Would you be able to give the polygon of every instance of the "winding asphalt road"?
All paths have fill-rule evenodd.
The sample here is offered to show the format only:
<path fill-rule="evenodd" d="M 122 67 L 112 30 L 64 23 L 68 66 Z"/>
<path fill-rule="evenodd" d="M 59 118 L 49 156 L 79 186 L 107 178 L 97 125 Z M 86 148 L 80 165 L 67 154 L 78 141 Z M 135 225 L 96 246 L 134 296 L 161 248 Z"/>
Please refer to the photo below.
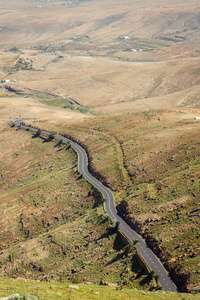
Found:
<path fill-rule="evenodd" d="M 84 149 L 78 144 L 60 135 L 55 134 L 55 138 L 64 142 L 70 142 L 73 149 L 77 152 L 78 156 L 78 169 L 81 174 L 93 185 L 100 191 L 105 199 L 104 205 L 105 209 L 112 221 L 119 221 L 120 223 L 119 227 L 121 231 L 128 239 L 132 243 L 136 239 L 140 241 L 135 245 L 138 251 L 150 269 L 154 271 L 155 275 L 159 275 L 159 282 L 162 287 L 164 291 L 178 292 L 178 289 L 169 276 L 162 264 L 145 242 L 118 214 L 115 205 L 114 197 L 112 192 L 100 182 L 91 175 L 88 170 L 88 158 L 86 153 Z M 22 128 L 26 130 L 29 129 L 30 131 L 37 132 L 38 129 L 19 124 L 26 119 L 21 120 L 15 120 L 13 123 L 17 126 Z M 48 136 L 52 133 L 46 131 L 41 132 Z"/>

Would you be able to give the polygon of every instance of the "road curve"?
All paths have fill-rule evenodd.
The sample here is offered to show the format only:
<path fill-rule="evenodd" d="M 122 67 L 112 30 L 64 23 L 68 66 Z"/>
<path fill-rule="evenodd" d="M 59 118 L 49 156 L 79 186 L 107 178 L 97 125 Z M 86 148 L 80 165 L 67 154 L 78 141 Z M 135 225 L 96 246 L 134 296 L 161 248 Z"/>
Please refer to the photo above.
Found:
<path fill-rule="evenodd" d="M 80 145 L 61 135 L 55 134 L 55 138 L 64 142 L 70 142 L 73 149 L 77 152 L 78 156 L 78 169 L 81 174 L 93 185 L 100 191 L 105 199 L 104 207 L 112 221 L 120 221 L 120 230 L 128 239 L 132 243 L 135 238 L 140 241 L 135 245 L 138 251 L 150 269 L 154 271 L 155 275 L 159 275 L 159 282 L 162 287 L 164 291 L 178 292 L 177 288 L 168 274 L 162 264 L 145 242 L 118 214 L 115 205 L 114 197 L 112 192 L 100 182 L 89 173 L 88 168 L 88 158 L 86 153 L 84 149 Z M 19 120 L 15 120 L 13 123 L 17 126 L 22 128 L 26 130 L 28 129 L 33 132 L 37 132 L 38 129 L 30 127 L 25 125 L 21 125 L 22 120 L 23 121 L 27 119 L 23 119 Z M 48 136 L 52 133 L 43 130 L 42 133 Z"/>

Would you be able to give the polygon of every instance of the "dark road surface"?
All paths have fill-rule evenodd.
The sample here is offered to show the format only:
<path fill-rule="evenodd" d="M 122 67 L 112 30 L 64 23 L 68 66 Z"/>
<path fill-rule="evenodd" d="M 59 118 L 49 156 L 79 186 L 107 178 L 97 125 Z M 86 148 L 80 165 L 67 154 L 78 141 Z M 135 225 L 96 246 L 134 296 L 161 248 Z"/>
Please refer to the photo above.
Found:
<path fill-rule="evenodd" d="M 100 182 L 91 175 L 88 170 L 88 158 L 86 153 L 84 149 L 78 144 L 60 135 L 55 134 L 55 138 L 59 140 L 63 140 L 64 143 L 69 141 L 73 149 L 77 152 L 78 156 L 78 169 L 81 174 L 93 185 L 100 191 L 105 199 L 105 203 L 104 204 L 105 210 L 108 214 L 112 221 L 120 221 L 120 226 L 119 224 L 120 229 L 132 244 L 134 239 L 140 240 L 136 245 L 138 251 L 150 269 L 154 271 L 155 275 L 159 275 L 159 282 L 162 287 L 164 291 L 178 292 L 178 289 L 169 276 L 162 264 L 145 242 L 118 214 L 115 205 L 114 197 L 112 192 Z M 30 130 L 36 133 L 38 129 L 22 125 L 21 124 L 21 128 Z M 21 120 L 16 120 L 13 122 L 16 126 L 20 126 L 20 122 L 26 119 Z M 42 133 L 48 136 L 50 135 L 50 132 L 42 131 Z"/>

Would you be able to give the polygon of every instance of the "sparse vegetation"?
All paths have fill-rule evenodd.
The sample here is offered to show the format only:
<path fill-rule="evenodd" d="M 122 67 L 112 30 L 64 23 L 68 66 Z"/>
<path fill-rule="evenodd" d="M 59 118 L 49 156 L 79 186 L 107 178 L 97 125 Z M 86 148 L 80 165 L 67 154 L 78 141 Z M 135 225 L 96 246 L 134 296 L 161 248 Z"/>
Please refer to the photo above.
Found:
<path fill-rule="evenodd" d="M 8 51 L 16 53 L 20 52 L 21 54 L 21 50 L 14 46 L 15 47 L 10 48 Z"/>
<path fill-rule="evenodd" d="M 94 285 L 89 282 L 85 284 L 80 283 L 76 284 L 72 284 L 71 282 L 63 283 L 59 283 L 54 281 L 48 282 L 43 281 L 43 282 L 30 281 L 7 279 L 9 278 L 0 278 L 1 289 L 0 292 L 0 297 L 2 297 L 18 293 L 18 294 L 26 296 L 30 294 L 33 296 L 43 300 L 56 299 L 73 299 L 77 300 L 82 299 L 89 300 L 102 298 L 103 299 L 109 299 L 107 300 L 115 299 L 124 300 L 129 298 L 133 298 L 135 300 L 142 300 L 140 299 L 151 300 L 155 299 L 162 300 L 196 300 L 200 299 L 200 296 L 196 295 L 181 294 L 170 293 L 166 293 L 162 291 L 151 292 L 145 291 L 140 291 L 134 288 L 131 289 L 114 287 L 106 285 Z M 9 292 L 7 290 L 9 286 Z"/>
<path fill-rule="evenodd" d="M 28 289 L 27 293 L 46 299 L 50 297 L 78 299 L 85 294 L 86 298 L 138 298 L 136 288 L 159 290 L 158 279 L 154 274 L 149 287 L 147 277 L 138 265 L 135 244 L 126 246 L 121 243 L 117 231 L 104 212 L 102 195 L 89 184 L 77 170 L 77 158 L 69 145 L 41 135 L 40 130 L 36 134 L 40 139 L 31 139 L 31 134 L 10 126 L 10 120 L 17 118 L 35 118 L 35 124 L 40 128 L 70 136 L 84 146 L 89 155 L 89 166 L 94 175 L 114 191 L 118 211 L 143 237 L 164 263 L 181 290 L 199 293 L 199 191 L 200 187 L 199 132 L 199 107 L 199 87 L 200 81 L 199 56 L 199 1 L 194 0 L 192 6 L 186 1 L 176 0 L 169 5 L 169 1 L 116 1 L 102 3 L 78 1 L 36 1 L 11 1 L 2 1 L 0 71 L 1 81 L 0 102 L 0 116 L 1 136 L 0 151 L 1 223 L 0 246 L 1 275 L 61 282 L 59 289 L 51 282 L 37 283 L 45 289 L 38 293 L 37 289 Z M 166 297 L 172 299 L 172 295 L 159 292 L 153 296 L 144 290 L 140 295 L 144 298 Z M 83 286 L 79 283 L 87 280 L 105 285 L 96 290 L 96 286 Z M 68 286 L 69 280 L 79 284 L 79 290 L 72 291 Z M 107 283 L 117 284 L 117 289 L 105 293 Z M 5 289 L 1 289 L 2 295 L 11 294 L 11 280 Z M 173 299 L 194 297 L 189 295 L 173 295 Z M 24 289 L 16 291 L 12 288 L 13 293 L 17 292 L 26 296 Z M 127 291 L 124 286 L 132 289 Z"/>
<path fill-rule="evenodd" d="M 86 121 L 80 125 L 73 125 L 63 131 L 75 139 L 84 141 L 84 145 L 90 155 L 90 168 L 105 183 L 116 192 L 116 201 L 120 212 L 147 241 L 147 242 L 167 265 L 176 281 L 177 267 L 184 274 L 188 274 L 188 279 L 184 281 L 189 286 L 197 285 L 199 276 L 196 263 L 199 257 L 198 246 L 198 234 L 196 230 L 197 220 L 195 216 L 195 210 L 198 206 L 199 174 L 199 157 L 198 153 L 199 143 L 198 135 L 199 127 L 195 120 L 183 121 L 186 114 L 183 109 L 182 113 L 175 111 L 154 111 L 136 114 L 127 114 L 111 117 L 104 116 L 99 118 L 99 122 L 92 120 Z M 180 128 L 185 132 L 184 136 L 178 136 Z M 179 288 L 183 282 L 178 279 Z M 174 257 L 178 258 L 168 264 Z M 51 129 L 58 131 L 57 126 Z"/>
<path fill-rule="evenodd" d="M 55 141 L 49 146 L 44 139 L 31 139 L 31 133 L 8 128 L 14 136 L 18 134 L 20 141 L 27 140 L 27 145 L 23 148 L 15 149 L 15 154 L 12 161 L 2 163 L 2 171 L 6 178 L 1 185 L 1 210 L 4 210 L 5 200 L 10 208 L 4 215 L 1 225 L 1 234 L 0 243 L 2 251 L 1 256 L 1 276 L 6 275 L 13 278 L 26 277 L 30 279 L 53 280 L 64 282 L 71 279 L 74 283 L 90 281 L 98 284 L 101 280 L 123 285 L 131 283 L 136 288 L 143 277 L 140 273 L 141 268 L 136 260 L 132 261 L 135 249 L 124 260 L 123 255 L 126 251 L 117 233 L 118 222 L 114 226 L 114 230 L 110 232 L 110 221 L 104 214 L 103 207 L 98 205 L 102 203 L 102 195 L 79 175 L 76 168 L 76 157 L 72 148 L 65 151 L 65 147 L 54 147 Z M 11 231 L 7 230 L 4 218 L 12 213 L 11 226 L 14 230 L 15 234 L 11 236 Z M 7 197 L 7 192 L 17 200 L 10 202 Z M 129 273 L 130 280 L 125 280 L 127 272 Z M 17 173 L 21 174 L 17 178 L 12 175 Z M 139 271 L 138 280 L 133 280 Z M 143 289 L 149 289 L 146 284 Z"/>

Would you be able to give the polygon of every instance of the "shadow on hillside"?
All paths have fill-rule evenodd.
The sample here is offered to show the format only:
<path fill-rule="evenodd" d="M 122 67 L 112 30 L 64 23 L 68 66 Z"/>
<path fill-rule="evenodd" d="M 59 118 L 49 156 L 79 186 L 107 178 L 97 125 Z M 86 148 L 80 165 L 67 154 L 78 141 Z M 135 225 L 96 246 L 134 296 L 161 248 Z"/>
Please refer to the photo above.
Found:
<path fill-rule="evenodd" d="M 113 245 L 113 249 L 117 251 L 119 251 L 125 247 L 126 246 L 125 243 L 122 242 L 119 232 L 116 232 L 116 229 L 111 227 L 111 228 L 109 227 L 104 234 L 100 236 L 97 240 L 100 240 L 105 238 L 109 238 L 109 237 L 114 235 L 115 233 L 116 235 Z M 104 222 L 103 220 L 102 222 Z"/>
<path fill-rule="evenodd" d="M 143 285 L 149 284 L 149 280 L 147 276 L 146 276 L 139 282 L 140 286 L 145 286 Z M 141 277 L 144 273 L 139 276 Z M 139 277 L 138 275 L 137 277 Z M 139 273 L 138 272 L 138 274 L 139 274 Z"/>
<path fill-rule="evenodd" d="M 124 255 L 124 252 L 120 253 L 118 253 L 115 257 L 106 264 L 106 266 L 110 265 L 121 259 Z"/>
<path fill-rule="evenodd" d="M 106 232 L 100 236 L 97 240 L 100 240 L 105 238 L 109 238 L 109 236 L 111 236 L 115 234 L 116 234 L 116 229 L 111 227 L 108 227 L 106 230 Z"/>
<path fill-rule="evenodd" d="M 122 242 L 121 237 L 119 233 L 120 232 L 118 232 L 115 238 L 113 245 L 113 249 L 117 251 L 121 251 L 123 249 L 124 251 L 119 253 L 111 260 L 106 264 L 109 265 L 116 262 L 117 261 L 122 258 L 126 256 L 127 256 L 128 253 L 126 247 L 127 249 L 126 245 L 127 246 L 126 244 Z"/>
<path fill-rule="evenodd" d="M 138 259 L 136 254 L 134 254 L 132 258 L 132 263 L 131 270 L 132 272 L 137 273 L 136 279 L 140 277 L 145 274 L 145 272 L 144 268 L 140 266 Z"/>
<path fill-rule="evenodd" d="M 59 148 L 58 151 L 62 150 L 63 148 L 67 146 L 68 149 L 69 147 L 70 146 L 66 144 L 61 142 L 61 140 L 53 147 L 55 148 Z"/>
<path fill-rule="evenodd" d="M 126 245 L 121 239 L 121 237 L 118 231 L 117 234 L 113 244 L 113 249 L 117 251 L 119 251 L 123 249 Z"/>
<path fill-rule="evenodd" d="M 37 133 L 33 135 L 32 138 L 33 139 L 40 138 L 43 142 L 44 143 L 48 142 L 51 140 L 44 137 L 40 136 L 37 135 Z"/>
<path fill-rule="evenodd" d="M 35 139 L 39 137 L 37 134 L 34 134 L 32 137 L 32 139 Z M 41 138 L 41 137 L 40 136 L 40 138 Z M 44 138 L 43 137 L 43 139 L 44 139 Z"/>
<path fill-rule="evenodd" d="M 52 141 L 52 139 L 48 138 L 44 138 L 40 137 L 43 139 L 43 143 L 48 143 Z"/>

